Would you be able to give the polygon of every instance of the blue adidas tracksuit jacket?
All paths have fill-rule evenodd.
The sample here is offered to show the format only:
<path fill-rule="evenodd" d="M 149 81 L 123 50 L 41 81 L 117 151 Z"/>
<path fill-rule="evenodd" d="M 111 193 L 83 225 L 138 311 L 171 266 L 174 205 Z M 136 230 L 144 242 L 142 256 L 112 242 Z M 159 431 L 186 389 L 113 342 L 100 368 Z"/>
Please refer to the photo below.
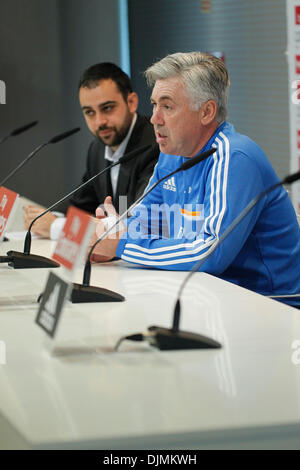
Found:
<path fill-rule="evenodd" d="M 170 270 L 191 270 L 195 263 L 205 256 L 209 249 L 236 217 L 255 196 L 279 180 L 263 151 L 249 138 L 236 132 L 231 124 L 224 121 L 202 150 L 202 152 L 215 145 L 216 151 L 212 156 L 188 170 L 179 172 L 171 178 L 159 184 L 143 201 L 135 210 L 132 218 L 128 219 L 128 231 L 120 241 L 117 250 L 117 256 L 127 261 L 141 265 Z M 250 212 L 238 226 L 201 266 L 201 270 L 265 295 L 279 295 L 300 293 L 300 230 L 293 207 L 286 191 L 283 187 L 279 187 L 263 198 Z M 187 158 L 161 154 L 148 188 L 157 180 L 179 167 Z M 300 305 L 300 298 L 285 301 L 293 305 Z M 168 213 L 170 206 L 172 211 Z"/>

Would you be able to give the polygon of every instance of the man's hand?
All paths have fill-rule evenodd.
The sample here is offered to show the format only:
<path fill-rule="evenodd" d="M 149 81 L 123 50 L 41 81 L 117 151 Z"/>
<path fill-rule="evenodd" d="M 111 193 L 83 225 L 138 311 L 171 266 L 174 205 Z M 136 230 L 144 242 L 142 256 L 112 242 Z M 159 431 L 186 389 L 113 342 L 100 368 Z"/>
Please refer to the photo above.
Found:
<path fill-rule="evenodd" d="M 52 222 L 57 218 L 50 212 L 49 212 L 35 222 L 32 228 L 32 232 L 37 234 L 45 238 L 50 238 L 50 230 Z M 46 209 L 40 206 L 28 205 L 24 207 L 24 225 L 26 230 L 28 230 L 30 223 L 39 215 Z"/>
<path fill-rule="evenodd" d="M 119 240 L 126 231 L 127 229 L 122 228 L 120 231 L 118 231 L 118 225 L 115 233 L 109 233 L 102 241 L 98 243 L 93 252 L 91 258 L 91 260 L 98 263 L 108 261 L 112 259 L 116 256 L 116 252 Z M 90 248 L 95 242 L 106 230 L 105 225 L 101 219 L 105 220 L 105 215 L 103 209 L 97 208 L 96 215 L 97 219 L 94 219 L 95 223 L 95 233 L 93 238 L 90 244 Z M 108 216 L 119 217 L 112 203 L 111 197 L 109 195 L 104 202 L 104 208 Z"/>

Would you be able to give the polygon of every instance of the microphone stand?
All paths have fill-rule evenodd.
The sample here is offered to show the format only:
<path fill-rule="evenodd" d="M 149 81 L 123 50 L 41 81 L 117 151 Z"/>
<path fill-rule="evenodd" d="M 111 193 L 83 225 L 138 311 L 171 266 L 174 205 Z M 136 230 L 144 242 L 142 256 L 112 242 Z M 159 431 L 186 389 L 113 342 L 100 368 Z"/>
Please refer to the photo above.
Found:
<path fill-rule="evenodd" d="M 49 142 L 47 142 L 42 144 L 35 149 L 15 168 L 0 182 L 0 186 L 4 186 L 5 183 L 20 169 L 30 160 L 32 159 L 34 155 L 38 153 L 41 149 L 47 145 L 48 145 Z"/>
<path fill-rule="evenodd" d="M 79 127 L 54 137 L 48 141 L 42 144 L 32 151 L 17 167 L 13 170 L 0 182 L 0 186 L 2 186 L 20 169 L 33 158 L 33 156 L 37 154 L 41 149 L 49 144 L 58 142 L 59 141 L 79 131 L 80 129 Z"/>
<path fill-rule="evenodd" d="M 29 129 L 34 126 L 38 123 L 38 121 L 34 121 L 26 125 L 16 129 L 9 134 L 4 137 L 0 140 L 0 144 L 1 144 L 7 140 L 10 137 L 18 135 L 23 132 Z"/>
<path fill-rule="evenodd" d="M 179 330 L 180 313 L 181 313 L 180 297 L 185 286 L 191 277 L 202 265 L 206 260 L 217 248 L 260 200 L 267 194 L 283 184 L 291 184 L 300 179 L 300 171 L 286 177 L 279 182 L 274 184 L 252 199 L 244 209 L 233 221 L 229 226 L 210 248 L 206 253 L 205 257 L 196 263 L 186 277 L 181 285 L 178 293 L 173 316 L 173 323 L 170 329 L 157 326 L 150 326 L 147 333 L 138 333 L 120 338 L 115 347 L 116 351 L 123 340 L 140 341 L 147 341 L 153 346 L 161 350 L 203 349 L 213 349 L 223 347 L 220 343 L 212 339 L 202 335 Z"/>
<path fill-rule="evenodd" d="M 152 149 L 156 146 L 152 146 L 149 144 L 134 150 L 124 155 L 116 162 L 110 165 L 99 172 L 86 181 L 56 202 L 49 207 L 35 218 L 30 224 L 28 230 L 26 234 L 24 245 L 24 253 L 29 255 L 31 244 L 31 230 L 34 223 L 40 218 L 70 197 L 86 186 L 94 180 L 102 175 L 115 166 L 129 161 L 136 156 L 136 155 L 149 149 Z"/>
<path fill-rule="evenodd" d="M 34 126 L 38 123 L 38 121 L 34 121 L 26 125 L 16 129 L 6 136 L 4 137 L 0 140 L 0 144 L 1 144 L 7 140 L 10 137 L 18 135 L 23 132 L 24 132 Z M 6 237 L 4 237 L 2 241 L 6 242 L 10 240 Z"/>
<path fill-rule="evenodd" d="M 14 259 L 15 268 L 20 265 L 20 267 L 32 268 L 36 268 L 59 267 L 60 265 L 52 259 L 46 258 L 36 257 L 36 255 L 30 255 L 31 243 L 31 230 L 33 225 L 37 220 L 50 211 L 58 205 L 63 202 L 98 177 L 115 166 L 128 161 L 135 157 L 139 153 L 154 147 L 148 144 L 132 151 L 122 157 L 116 162 L 108 166 L 73 190 L 65 196 L 58 201 L 53 204 L 34 219 L 32 221 L 29 226 L 28 230 L 25 237 L 23 253 L 12 252 L 15 258 Z"/>
<path fill-rule="evenodd" d="M 148 342 L 162 350 L 195 349 L 220 348 L 221 344 L 209 338 L 193 333 L 180 331 L 179 326 L 181 307 L 180 302 L 180 298 L 183 290 L 188 281 L 191 277 L 202 265 L 206 260 L 220 245 L 236 227 L 246 216 L 257 203 L 267 194 L 283 184 L 291 184 L 300 178 L 300 171 L 288 176 L 281 181 L 271 186 L 252 199 L 244 209 L 233 221 L 229 226 L 210 248 L 203 259 L 199 260 L 185 278 L 179 290 L 173 316 L 173 324 L 171 329 L 164 328 L 156 326 L 152 326 L 148 328 L 149 333 Z"/>
<path fill-rule="evenodd" d="M 42 256 L 30 254 L 30 240 L 29 242 L 29 250 L 25 250 L 25 245 L 24 247 L 24 252 L 23 253 L 11 250 L 7 252 L 7 256 L 0 256 L 0 263 L 5 263 L 7 262 L 9 266 L 15 269 L 34 268 L 52 268 L 59 267 L 60 264 L 51 259 Z M 18 165 L 0 184 L 0 186 L 10 178 L 22 167 L 37 153 L 44 147 L 49 144 L 56 143 L 63 139 L 72 135 L 80 130 L 80 128 L 76 128 L 54 137 L 50 140 L 44 143 L 39 146 L 25 158 L 25 160 Z M 27 237 L 26 236 L 25 243 L 26 247 L 28 245 L 26 241 Z M 28 239 L 31 240 L 30 233 Z"/>
<path fill-rule="evenodd" d="M 85 265 L 82 284 L 73 284 L 73 287 L 71 295 L 71 300 L 73 303 L 94 302 L 123 301 L 124 297 L 117 293 L 104 289 L 90 285 L 91 267 L 91 263 L 90 259 L 93 251 L 97 244 L 101 242 L 112 230 L 116 228 L 125 217 L 159 184 L 166 179 L 169 178 L 178 172 L 183 170 L 184 171 L 207 158 L 217 150 L 214 147 L 197 156 L 189 159 L 178 168 L 169 174 L 160 179 L 156 182 L 143 194 L 120 216 L 118 220 L 101 235 L 92 246 L 89 252 Z"/>

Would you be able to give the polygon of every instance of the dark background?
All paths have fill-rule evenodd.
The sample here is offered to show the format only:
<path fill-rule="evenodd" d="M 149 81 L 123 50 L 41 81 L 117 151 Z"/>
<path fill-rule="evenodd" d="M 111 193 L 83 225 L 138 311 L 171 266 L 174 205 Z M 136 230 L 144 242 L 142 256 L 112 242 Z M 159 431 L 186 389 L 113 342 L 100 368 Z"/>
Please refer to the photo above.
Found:
<path fill-rule="evenodd" d="M 122 65 L 121 49 L 125 42 L 120 33 L 120 7 L 127 0 L 0 0 L 1 17 L 0 40 L 0 79 L 6 82 L 6 104 L 0 105 L 0 138 L 15 128 L 37 119 L 40 123 L 35 128 L 0 145 L 0 175 L 1 179 L 38 145 L 55 135 L 78 125 L 82 127 L 81 132 L 63 142 L 47 147 L 6 185 L 21 194 L 45 205 L 49 205 L 78 184 L 84 170 L 87 147 L 92 137 L 85 125 L 78 102 L 77 87 L 79 76 L 85 68 L 96 62 L 109 61 Z M 146 86 L 142 72 L 156 60 L 171 52 L 198 50 L 210 52 L 224 52 L 231 79 L 229 119 L 241 133 L 245 133 L 257 141 L 266 152 L 280 177 L 289 172 L 288 67 L 286 57 L 286 4 L 281 0 L 212 0 L 210 13 L 201 12 L 201 0 L 128 0 L 129 38 L 132 82 L 140 97 L 140 111 L 147 114 L 151 113 L 149 102 L 150 91 Z"/>

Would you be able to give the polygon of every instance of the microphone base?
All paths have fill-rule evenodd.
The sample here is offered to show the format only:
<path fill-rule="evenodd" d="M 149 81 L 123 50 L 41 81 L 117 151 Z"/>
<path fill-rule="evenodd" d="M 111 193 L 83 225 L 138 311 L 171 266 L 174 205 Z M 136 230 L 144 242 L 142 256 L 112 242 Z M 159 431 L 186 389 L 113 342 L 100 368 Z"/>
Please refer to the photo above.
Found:
<path fill-rule="evenodd" d="M 121 302 L 125 300 L 125 297 L 117 293 L 104 288 L 97 287 L 93 286 L 85 286 L 81 284 L 73 284 L 73 287 L 70 299 L 72 303 L 79 303 L 102 302 Z"/>
<path fill-rule="evenodd" d="M 20 252 L 12 251 L 7 251 L 7 258 L 8 265 L 16 269 L 40 268 L 53 268 L 60 267 L 60 264 L 59 264 L 53 260 L 47 258 L 42 256 L 31 254 L 25 254 Z"/>
<path fill-rule="evenodd" d="M 173 330 L 156 326 L 152 326 L 148 328 L 150 334 L 149 339 L 150 344 L 162 350 L 171 350 L 194 349 L 215 349 L 223 347 L 220 343 L 208 337 L 198 334 L 178 330 L 174 332 Z"/>

